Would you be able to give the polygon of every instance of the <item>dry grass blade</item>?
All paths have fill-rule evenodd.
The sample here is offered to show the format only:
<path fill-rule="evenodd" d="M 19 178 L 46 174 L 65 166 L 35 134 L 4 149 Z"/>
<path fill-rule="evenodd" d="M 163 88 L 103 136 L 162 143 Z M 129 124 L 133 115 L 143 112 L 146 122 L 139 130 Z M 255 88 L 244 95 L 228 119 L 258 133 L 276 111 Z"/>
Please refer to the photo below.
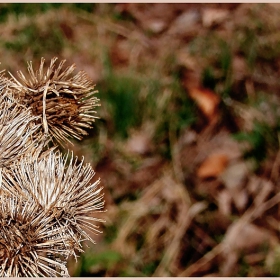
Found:
<path fill-rule="evenodd" d="M 92 123 L 97 119 L 95 108 L 98 104 L 99 100 L 94 95 L 94 86 L 84 71 L 81 71 L 72 76 L 75 66 L 73 65 L 63 70 L 65 60 L 61 61 L 57 68 L 55 68 L 56 57 L 52 59 L 49 66 L 44 73 L 44 61 L 43 57 L 38 71 L 34 71 L 31 61 L 28 64 L 28 69 L 29 75 L 28 79 L 20 70 L 18 73 L 18 80 L 10 73 L 11 76 L 10 85 L 18 100 L 27 107 L 30 107 L 34 115 L 40 117 L 39 121 L 43 133 L 49 134 L 59 143 L 63 146 L 66 141 L 69 141 L 69 137 L 75 138 L 81 140 L 87 133 L 86 129 L 92 128 Z"/>

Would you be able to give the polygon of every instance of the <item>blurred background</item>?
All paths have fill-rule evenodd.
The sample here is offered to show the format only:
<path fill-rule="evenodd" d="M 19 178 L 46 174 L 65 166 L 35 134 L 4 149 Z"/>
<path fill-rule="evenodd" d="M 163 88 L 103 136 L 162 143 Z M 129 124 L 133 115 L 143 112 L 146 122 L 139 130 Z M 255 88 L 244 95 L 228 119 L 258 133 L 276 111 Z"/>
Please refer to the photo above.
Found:
<path fill-rule="evenodd" d="M 96 245 L 89 244 L 78 260 L 71 259 L 68 266 L 71 276 L 252 276 L 280 276 L 279 218 L 280 214 L 279 174 L 280 158 L 279 150 L 280 84 L 280 4 L 106 4 L 76 3 L 6 4 L 0 3 L 0 54 L 1 68 L 15 75 L 19 69 L 26 73 L 26 61 L 32 61 L 35 69 L 39 66 L 41 57 L 45 57 L 47 66 L 52 56 L 67 60 L 67 65 L 76 64 L 77 70 L 84 70 L 95 83 L 101 105 L 98 109 L 99 118 L 87 138 L 68 147 L 80 157 L 85 156 L 85 161 L 92 164 L 105 189 L 107 212 L 101 215 L 107 220 L 102 228 L 103 234 L 94 237 Z"/>

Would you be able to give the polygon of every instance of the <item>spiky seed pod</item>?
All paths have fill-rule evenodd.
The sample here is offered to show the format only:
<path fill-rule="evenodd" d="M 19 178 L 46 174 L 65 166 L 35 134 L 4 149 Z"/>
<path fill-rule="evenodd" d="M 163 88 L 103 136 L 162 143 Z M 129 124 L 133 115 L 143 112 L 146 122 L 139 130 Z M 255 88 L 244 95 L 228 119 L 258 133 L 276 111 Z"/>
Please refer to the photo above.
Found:
<path fill-rule="evenodd" d="M 31 156 L 29 161 L 27 156 L 21 161 L 19 165 L 14 166 L 11 174 L 8 173 L 3 175 L 3 185 L 6 190 L 14 195 L 18 195 L 33 199 L 37 203 L 48 213 L 53 216 L 54 222 L 57 227 L 66 227 L 66 231 L 69 236 L 73 236 L 73 242 L 79 243 L 82 239 L 94 241 L 89 234 L 91 232 L 95 234 L 100 233 L 99 227 L 99 223 L 105 221 L 94 216 L 98 212 L 104 212 L 104 197 L 103 188 L 99 186 L 100 180 L 92 182 L 95 173 L 89 164 L 84 165 L 82 160 L 79 164 L 77 158 L 73 158 L 73 154 L 62 156 L 59 151 L 51 151 L 43 157 L 34 160 Z"/>
<path fill-rule="evenodd" d="M 23 106 L 18 104 L 9 91 L 5 90 L 4 92 L 1 92 L 0 101 L 0 168 L 7 167 L 13 162 L 14 162 L 20 157 L 25 154 L 36 150 L 40 141 L 39 140 L 41 136 L 37 133 L 39 128 L 35 123 L 38 117 L 33 116 L 31 110 L 27 109 Z"/>
<path fill-rule="evenodd" d="M 44 60 L 42 57 L 39 70 L 34 72 L 31 61 L 28 65 L 29 78 L 25 77 L 21 71 L 18 72 L 18 81 L 10 72 L 11 78 L 11 87 L 15 92 L 17 97 L 21 103 L 31 108 L 34 115 L 40 117 L 40 122 L 42 131 L 47 134 L 49 133 L 56 141 L 62 145 L 65 141 L 69 141 L 69 137 L 75 138 L 81 140 L 84 135 L 88 135 L 85 129 L 91 128 L 96 117 L 95 107 L 99 106 L 98 99 L 93 95 L 98 91 L 94 91 L 94 86 L 84 71 L 80 71 L 75 75 L 72 74 L 75 68 L 74 64 L 62 70 L 66 60 L 61 61 L 57 68 L 55 65 L 56 58 L 52 59 L 48 68 L 44 72 Z"/>
<path fill-rule="evenodd" d="M 66 241 L 62 227 L 56 227 L 51 216 L 47 214 L 41 206 L 32 200 L 27 200 L 19 195 L 15 196 L 1 189 L 0 203 L 0 277 L 28 277 L 33 276 L 38 277 L 45 276 L 43 277 L 69 276 L 65 263 L 66 259 L 73 253 L 71 248 L 67 248 Z M 60 258 L 57 257 L 59 254 Z"/>

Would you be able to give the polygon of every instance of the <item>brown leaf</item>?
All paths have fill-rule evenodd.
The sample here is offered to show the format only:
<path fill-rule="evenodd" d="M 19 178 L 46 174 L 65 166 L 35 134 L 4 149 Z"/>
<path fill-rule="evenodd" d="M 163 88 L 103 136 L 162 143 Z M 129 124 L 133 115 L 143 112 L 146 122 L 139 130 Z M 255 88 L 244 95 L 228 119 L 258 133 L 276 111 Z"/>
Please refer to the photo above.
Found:
<path fill-rule="evenodd" d="M 199 22 L 200 16 L 199 12 L 195 9 L 191 9 L 186 11 L 177 17 L 169 28 L 168 33 L 174 35 L 179 35 L 184 36 L 198 34 L 196 33 L 200 30 L 197 24 Z"/>
<path fill-rule="evenodd" d="M 220 100 L 220 98 L 212 91 L 208 89 L 204 88 L 190 88 L 189 90 L 189 94 L 191 98 L 195 100 L 198 106 L 204 114 L 210 121 L 214 121 L 216 120 L 218 115 L 217 108 L 219 104 Z"/>
<path fill-rule="evenodd" d="M 221 10 L 222 9 L 218 9 L 208 8 L 210 9 L 205 9 L 202 14 L 202 22 L 205 27 L 210 27 L 216 24 L 217 24 L 221 23 L 227 19 L 229 15 L 229 11 L 225 9 Z"/>
<path fill-rule="evenodd" d="M 217 153 L 211 155 L 207 158 L 206 159 L 199 168 L 197 172 L 198 177 L 202 178 L 215 177 L 219 176 L 224 170 L 226 167 L 228 163 L 228 156 L 225 154 L 221 153 Z"/>

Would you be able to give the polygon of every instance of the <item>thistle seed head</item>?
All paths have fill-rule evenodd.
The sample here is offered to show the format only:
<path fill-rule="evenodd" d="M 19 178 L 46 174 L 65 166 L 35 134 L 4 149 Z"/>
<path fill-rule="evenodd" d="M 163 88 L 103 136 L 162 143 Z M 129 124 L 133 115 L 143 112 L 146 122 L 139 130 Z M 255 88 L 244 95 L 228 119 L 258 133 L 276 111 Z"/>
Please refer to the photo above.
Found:
<path fill-rule="evenodd" d="M 10 72 L 11 78 L 10 85 L 20 102 L 26 106 L 31 108 L 33 115 L 38 116 L 41 129 L 44 133 L 51 135 L 53 139 L 63 146 L 63 142 L 69 141 L 68 137 L 72 137 L 81 140 L 87 133 L 85 129 L 92 128 L 92 124 L 96 118 L 95 106 L 99 106 L 98 100 L 94 95 L 94 86 L 84 71 L 80 71 L 76 75 L 72 75 L 76 65 L 70 66 L 63 70 L 65 60 L 61 61 L 57 68 L 55 65 L 57 58 L 52 59 L 48 68 L 44 72 L 44 59 L 42 58 L 39 70 L 34 72 L 32 62 L 28 63 L 29 78 L 25 77 L 21 71 L 18 72 L 18 81 Z"/>
<path fill-rule="evenodd" d="M 27 156 L 12 168 L 12 172 L 3 174 L 3 188 L 10 193 L 14 195 L 19 195 L 27 199 L 32 198 L 32 200 L 40 205 L 49 216 L 53 217 L 53 223 L 58 228 L 63 228 L 67 235 L 73 237 L 72 240 L 80 248 L 80 240 L 87 240 L 94 241 L 89 234 L 90 232 L 96 234 L 100 233 L 99 224 L 105 221 L 93 216 L 98 212 L 103 212 L 104 206 L 104 197 L 103 188 L 99 186 L 100 180 L 92 181 L 95 173 L 89 164 L 84 165 L 82 160 L 79 164 L 77 159 L 68 154 L 63 157 L 59 151 L 51 151 L 43 157 L 34 159 L 34 156 L 28 158 Z"/>
<path fill-rule="evenodd" d="M 31 110 L 26 108 L 18 103 L 13 97 L 9 90 L 4 90 L 6 91 L 0 93 L 1 94 L 0 99 L 0 168 L 7 167 L 13 162 L 23 155 L 30 152 L 35 151 L 40 141 L 39 140 L 41 137 L 39 131 L 38 133 L 39 126 L 35 124 L 38 117 L 33 116 Z"/>
<path fill-rule="evenodd" d="M 1 189 L 0 204 L 0 277 L 43 277 L 69 276 L 65 264 L 65 260 L 73 253 L 71 249 L 66 247 L 64 233 L 62 227 L 58 228 L 54 225 L 52 217 L 48 216 L 39 204 L 31 200 L 27 200 L 19 196 L 15 196 Z"/>

